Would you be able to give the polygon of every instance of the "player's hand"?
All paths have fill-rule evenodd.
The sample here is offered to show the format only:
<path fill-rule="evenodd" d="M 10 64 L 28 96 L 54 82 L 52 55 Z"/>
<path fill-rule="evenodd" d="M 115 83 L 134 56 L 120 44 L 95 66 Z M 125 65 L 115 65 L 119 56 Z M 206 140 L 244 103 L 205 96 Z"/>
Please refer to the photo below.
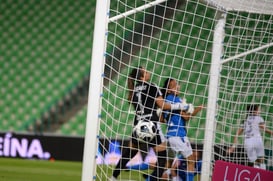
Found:
<path fill-rule="evenodd" d="M 195 108 L 202 110 L 200 109 L 205 109 L 206 108 L 203 104 L 198 106 Z"/>
<path fill-rule="evenodd" d="M 187 108 L 186 113 L 191 114 L 194 112 L 194 108 L 193 104 L 188 104 L 188 110 Z"/>
<path fill-rule="evenodd" d="M 234 144 L 233 146 L 232 146 L 227 150 L 227 154 L 230 154 L 234 152 L 236 147 L 235 146 Z"/>

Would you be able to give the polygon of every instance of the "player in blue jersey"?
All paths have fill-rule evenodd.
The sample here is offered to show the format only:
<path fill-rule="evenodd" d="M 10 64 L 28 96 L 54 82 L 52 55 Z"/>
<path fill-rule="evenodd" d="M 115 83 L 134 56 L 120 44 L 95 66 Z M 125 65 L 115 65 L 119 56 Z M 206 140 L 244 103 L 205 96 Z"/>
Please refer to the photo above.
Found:
<path fill-rule="evenodd" d="M 168 127 L 166 136 L 168 140 L 168 143 L 171 149 L 176 155 L 181 154 L 185 158 L 187 163 L 186 180 L 189 181 L 193 181 L 195 169 L 195 160 L 192 149 L 191 144 L 187 136 L 186 123 L 191 117 L 196 115 L 203 107 L 202 105 L 194 108 L 192 104 L 188 104 L 189 106 L 188 110 L 186 111 L 175 110 L 169 111 L 164 111 L 163 116 L 167 123 Z M 178 96 L 180 87 L 175 79 L 168 78 L 165 82 L 163 91 L 163 97 L 165 97 L 165 102 L 173 104 L 184 102 L 185 104 L 185 100 L 183 100 Z M 173 181 L 178 181 L 179 177 L 176 171 L 179 165 L 179 161 L 174 161 L 172 164 L 172 169 L 171 173 Z"/>

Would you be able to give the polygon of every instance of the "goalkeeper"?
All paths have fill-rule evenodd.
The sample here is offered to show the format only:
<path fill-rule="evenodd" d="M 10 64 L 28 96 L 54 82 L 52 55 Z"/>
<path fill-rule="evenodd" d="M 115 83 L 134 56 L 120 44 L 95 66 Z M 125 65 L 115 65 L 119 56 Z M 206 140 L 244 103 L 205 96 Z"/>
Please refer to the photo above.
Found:
<path fill-rule="evenodd" d="M 178 110 L 164 111 L 163 116 L 165 121 L 167 121 L 168 127 L 166 136 L 168 140 L 168 144 L 170 145 L 170 152 L 174 152 L 176 154 L 181 154 L 185 158 L 187 163 L 186 178 L 187 181 L 193 181 L 194 177 L 195 167 L 195 160 L 192 149 L 191 144 L 187 136 L 186 125 L 186 121 L 189 121 L 189 119 L 203 109 L 203 105 L 199 106 L 194 109 L 193 105 L 189 103 L 189 109 L 186 111 L 183 110 L 181 111 Z M 183 100 L 178 96 L 180 87 L 176 80 L 170 78 L 165 81 L 164 86 L 163 92 L 164 90 L 163 96 L 166 102 L 172 104 L 183 102 L 187 101 Z M 176 170 L 180 164 L 175 160 L 172 164 L 171 175 L 173 181 L 181 180 L 177 174 Z"/>

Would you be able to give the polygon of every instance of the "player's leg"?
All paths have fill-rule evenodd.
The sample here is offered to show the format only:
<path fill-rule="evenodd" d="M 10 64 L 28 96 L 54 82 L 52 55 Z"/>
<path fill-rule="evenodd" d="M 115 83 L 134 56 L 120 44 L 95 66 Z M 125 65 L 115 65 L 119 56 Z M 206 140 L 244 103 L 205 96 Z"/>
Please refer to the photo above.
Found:
<path fill-rule="evenodd" d="M 165 170 L 166 160 L 166 155 L 167 157 L 166 150 L 162 150 L 164 151 L 160 151 L 156 152 L 155 150 L 155 152 L 157 156 L 157 162 L 155 166 L 153 171 L 147 179 L 149 181 L 155 181 L 162 177 L 163 174 Z"/>
<path fill-rule="evenodd" d="M 252 166 L 256 168 L 259 168 L 259 166 L 255 164 L 256 158 L 257 160 L 257 155 L 255 150 L 254 143 L 255 140 L 251 138 L 247 138 L 246 140 L 245 138 L 244 144 L 244 148 L 245 150 L 249 161 L 248 166 Z"/>
<path fill-rule="evenodd" d="M 166 142 L 166 149 L 167 153 L 166 160 L 165 170 L 161 178 L 164 180 L 169 180 L 169 179 L 171 175 L 171 168 L 174 156 L 174 154 L 172 150 L 170 149 L 170 145 L 169 147 L 167 140 Z"/>
<path fill-rule="evenodd" d="M 194 180 L 195 164 L 195 160 L 192 149 L 191 144 L 188 138 L 187 137 L 183 137 L 182 139 L 181 137 L 183 147 L 181 149 L 181 154 L 182 154 L 184 158 L 186 158 L 187 163 L 186 180 L 188 181 L 192 181 Z"/>
<path fill-rule="evenodd" d="M 265 157 L 264 149 L 264 145 L 262 139 L 258 139 L 257 137 L 256 144 L 255 148 L 257 156 L 256 165 L 258 165 L 260 169 L 262 169 L 266 170 L 266 166 L 264 162 L 264 155 Z"/>
<path fill-rule="evenodd" d="M 159 131 L 155 138 L 151 141 L 150 145 L 154 150 L 154 151 L 156 154 L 157 158 L 157 162 L 155 167 L 154 168 L 153 172 L 148 176 L 146 180 L 149 181 L 155 181 L 162 177 L 163 173 L 164 173 L 167 159 L 166 142 L 163 134 L 162 131 Z"/>
<path fill-rule="evenodd" d="M 175 156 L 175 154 L 168 143 L 167 141 L 166 151 L 167 149 L 167 159 L 166 163 L 165 170 L 161 178 L 164 180 L 170 180 L 171 178 L 171 173 L 172 169 L 171 171 L 172 167 L 171 169 Z"/>
<path fill-rule="evenodd" d="M 122 150 L 122 154 L 120 159 L 114 170 L 112 179 L 114 180 L 115 179 L 120 175 L 121 170 L 126 168 L 126 165 L 130 160 L 132 158 L 136 155 L 138 151 L 133 144 L 132 141 L 130 141 L 128 146 L 127 147 L 123 147 Z"/>
<path fill-rule="evenodd" d="M 264 170 L 266 170 L 266 166 L 264 162 L 264 157 L 260 157 L 256 160 L 255 165 L 259 166 L 257 167 Z"/>
<path fill-rule="evenodd" d="M 185 139 L 180 137 L 170 137 L 168 140 L 170 146 L 173 151 L 177 153 L 181 153 L 184 158 L 189 156 L 191 154 L 191 150 L 185 149 L 185 147 L 187 147 L 186 143 L 188 144 L 186 141 L 185 143 Z M 180 180 L 178 173 L 177 175 L 177 171 L 178 163 L 180 162 L 174 162 L 174 163 L 172 167 L 172 180 L 175 181 Z M 185 172 L 186 170 L 186 166 L 185 169 L 180 171 L 181 172 Z M 181 166 L 180 169 L 182 168 Z"/>
<path fill-rule="evenodd" d="M 171 168 L 171 173 L 172 181 L 180 181 L 181 179 L 181 178 L 178 173 L 179 166 L 181 163 L 182 162 L 178 159 L 182 159 L 177 157 L 179 156 L 177 156 L 173 161 Z"/>
<path fill-rule="evenodd" d="M 191 156 L 187 157 L 187 168 L 186 177 L 187 181 L 192 181 L 194 180 L 195 166 L 195 160 L 193 155 L 189 155 Z"/>

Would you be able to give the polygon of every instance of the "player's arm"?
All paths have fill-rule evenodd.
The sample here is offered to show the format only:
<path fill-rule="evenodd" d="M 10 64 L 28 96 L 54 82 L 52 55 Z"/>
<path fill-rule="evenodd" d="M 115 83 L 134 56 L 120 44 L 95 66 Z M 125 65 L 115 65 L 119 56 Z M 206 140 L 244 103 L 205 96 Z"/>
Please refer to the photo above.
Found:
<path fill-rule="evenodd" d="M 156 98 L 156 102 L 158 109 L 156 111 L 157 114 L 161 123 L 165 123 L 167 122 L 164 118 L 163 114 L 163 110 L 171 110 L 171 105 L 170 103 L 166 103 L 162 96 L 160 96 Z"/>
<path fill-rule="evenodd" d="M 227 151 L 228 154 L 233 153 L 236 147 L 236 146 L 238 139 L 239 135 L 241 135 L 244 129 L 241 127 L 237 130 L 237 131 L 233 141 L 233 144 Z"/>
<path fill-rule="evenodd" d="M 166 110 L 171 110 L 171 104 L 170 103 L 166 103 L 163 97 L 162 96 L 158 96 L 156 99 L 156 103 L 159 109 Z"/>
<path fill-rule="evenodd" d="M 172 104 L 167 102 L 165 102 L 164 98 L 162 96 L 158 96 L 155 101 L 156 103 L 158 108 L 164 110 L 187 110 L 189 109 L 189 105 L 188 104 L 183 102 L 181 103 L 176 103 Z"/>
<path fill-rule="evenodd" d="M 194 107 L 194 112 L 193 110 L 192 114 L 190 113 L 185 112 L 187 111 L 181 111 L 181 116 L 185 119 L 183 120 L 187 121 L 193 116 L 194 116 L 204 108 L 203 104 L 202 106 L 201 104 L 199 107 L 198 105 L 195 109 Z"/>
<path fill-rule="evenodd" d="M 163 112 L 161 109 L 157 109 L 157 114 L 161 123 L 167 123 L 166 119 L 164 119 Z"/>
<path fill-rule="evenodd" d="M 244 129 L 241 127 L 237 130 L 237 131 L 233 141 L 233 144 L 237 144 L 237 142 L 239 135 L 241 135 Z"/>
<path fill-rule="evenodd" d="M 259 124 L 260 129 L 264 130 L 265 132 L 271 135 L 273 135 L 273 131 L 272 131 L 267 128 L 266 127 L 264 122 Z"/>
<path fill-rule="evenodd" d="M 194 112 L 190 115 L 194 116 L 201 111 L 204 107 L 203 105 L 199 105 L 201 106 L 197 106 L 194 110 Z"/>

